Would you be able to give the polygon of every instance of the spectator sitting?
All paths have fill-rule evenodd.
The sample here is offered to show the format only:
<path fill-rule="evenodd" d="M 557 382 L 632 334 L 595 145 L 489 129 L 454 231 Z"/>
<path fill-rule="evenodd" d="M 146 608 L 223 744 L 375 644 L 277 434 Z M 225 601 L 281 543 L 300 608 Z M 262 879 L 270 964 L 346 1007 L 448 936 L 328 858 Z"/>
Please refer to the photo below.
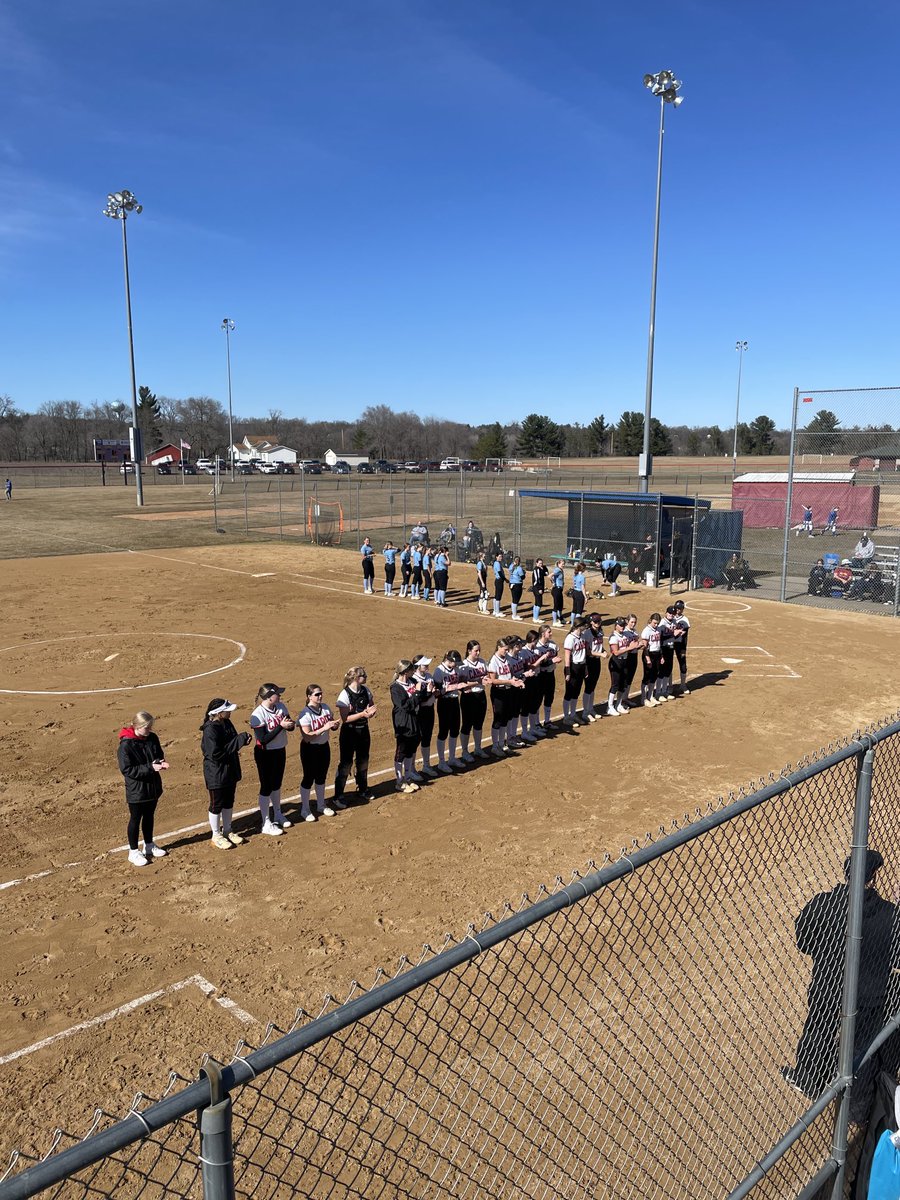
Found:
<path fill-rule="evenodd" d="M 867 531 L 864 531 L 860 539 L 857 543 L 854 549 L 854 554 L 850 565 L 856 567 L 865 567 L 875 552 L 875 544 L 870 539 Z"/>
<path fill-rule="evenodd" d="M 878 564 L 874 562 L 870 562 L 863 575 L 855 579 L 848 592 L 846 598 L 850 600 L 870 600 L 875 603 L 883 603 L 885 596 L 884 578 Z"/>
<path fill-rule="evenodd" d="M 830 594 L 831 579 L 829 571 L 825 568 L 823 559 L 819 558 L 809 572 L 808 585 L 808 594 L 815 596 L 826 596 Z"/>
<path fill-rule="evenodd" d="M 492 560 L 496 558 L 496 555 L 503 552 L 502 542 L 500 532 L 496 531 L 490 541 L 488 549 L 488 557 Z"/>
<path fill-rule="evenodd" d="M 414 544 L 418 542 L 427 545 L 429 541 L 429 535 L 427 525 L 421 521 L 412 527 L 410 534 L 410 542 Z"/>
<path fill-rule="evenodd" d="M 723 571 L 727 584 L 726 590 L 753 588 L 757 586 L 748 561 L 735 552 L 725 565 Z"/>
<path fill-rule="evenodd" d="M 845 559 L 832 573 L 831 586 L 832 595 L 837 587 L 842 590 L 840 592 L 841 597 L 847 597 L 850 588 L 854 581 L 853 571 L 848 560 Z"/>

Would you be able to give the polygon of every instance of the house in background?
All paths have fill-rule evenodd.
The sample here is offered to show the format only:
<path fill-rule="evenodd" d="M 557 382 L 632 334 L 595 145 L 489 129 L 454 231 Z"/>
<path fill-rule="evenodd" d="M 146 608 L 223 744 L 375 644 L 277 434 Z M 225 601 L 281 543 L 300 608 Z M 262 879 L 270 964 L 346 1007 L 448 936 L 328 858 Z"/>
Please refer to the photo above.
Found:
<path fill-rule="evenodd" d="M 258 460 L 263 462 L 295 464 L 298 460 L 298 453 L 294 450 L 281 444 L 272 436 L 245 435 L 243 441 L 233 446 L 233 454 L 235 463 L 249 462 L 251 460 Z"/>
<path fill-rule="evenodd" d="M 369 461 L 368 453 L 363 455 L 339 453 L 329 448 L 325 453 L 324 460 L 328 465 L 332 467 L 339 461 L 346 462 L 350 467 L 355 469 L 358 465 Z"/>
<path fill-rule="evenodd" d="M 898 471 L 898 459 L 900 459 L 900 442 L 882 444 L 864 452 L 850 459 L 850 466 L 862 470 Z"/>
<path fill-rule="evenodd" d="M 182 460 L 183 452 L 181 448 L 173 443 L 169 443 L 161 446 L 146 455 L 146 463 L 151 466 L 167 465 L 179 463 Z"/>

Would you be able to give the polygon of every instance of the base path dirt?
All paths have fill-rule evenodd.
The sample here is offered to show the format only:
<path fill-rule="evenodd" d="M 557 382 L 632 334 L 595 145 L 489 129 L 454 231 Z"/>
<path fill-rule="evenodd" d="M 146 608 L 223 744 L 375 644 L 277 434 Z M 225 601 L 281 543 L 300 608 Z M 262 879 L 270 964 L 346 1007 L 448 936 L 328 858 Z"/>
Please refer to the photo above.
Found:
<path fill-rule="evenodd" d="M 897 706 L 896 664 L 900 626 L 882 618 L 788 607 L 740 596 L 689 594 L 691 696 L 553 737 L 506 760 L 486 762 L 406 796 L 392 790 L 389 685 L 395 660 L 421 652 L 435 658 L 478 637 L 487 656 L 498 636 L 529 627 L 479 616 L 473 602 L 470 568 L 452 573 L 450 609 L 362 593 L 358 562 L 346 552 L 277 546 L 212 547 L 18 560 L 4 582 L 4 631 L 0 646 L 0 712 L 5 740 L 0 806 L 3 961 L 0 965 L 0 1154 L 20 1140 L 46 1150 L 45 1128 L 85 1129 L 96 1106 L 119 1113 L 137 1091 L 159 1095 L 170 1068 L 192 1078 L 204 1050 L 226 1060 L 240 1036 L 256 1044 L 270 1021 L 286 1029 L 298 1008 L 315 1013 L 327 991 L 341 998 L 356 978 L 368 985 L 379 965 L 389 967 L 502 904 L 625 846 L 733 789 L 889 713 Z M 282 684 L 292 713 L 302 706 L 306 684 L 317 681 L 332 705 L 346 668 L 363 662 L 380 709 L 372 724 L 374 801 L 275 838 L 260 836 L 258 814 L 238 821 L 248 844 L 227 853 L 210 846 L 198 727 L 213 695 L 235 700 L 237 728 L 245 728 L 258 686 L 266 680 Z M 119 728 L 141 707 L 152 711 L 170 764 L 156 827 L 169 857 L 135 870 L 122 851 L 127 813 L 115 755 Z M 597 604 L 605 619 L 633 609 L 642 618 L 669 601 L 666 593 L 635 589 Z M 254 810 L 257 791 L 252 755 L 246 750 L 237 807 Z M 299 779 L 296 734 L 291 737 L 285 795 L 295 798 Z"/>

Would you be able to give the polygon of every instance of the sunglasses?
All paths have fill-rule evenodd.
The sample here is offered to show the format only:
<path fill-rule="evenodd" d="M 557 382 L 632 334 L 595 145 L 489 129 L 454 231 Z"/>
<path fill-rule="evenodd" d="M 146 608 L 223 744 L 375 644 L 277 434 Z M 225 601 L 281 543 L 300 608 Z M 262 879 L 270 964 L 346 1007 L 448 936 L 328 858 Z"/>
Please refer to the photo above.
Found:
<path fill-rule="evenodd" d="M 323 693 L 321 691 L 318 691 L 310 693 L 310 698 L 321 697 Z"/>

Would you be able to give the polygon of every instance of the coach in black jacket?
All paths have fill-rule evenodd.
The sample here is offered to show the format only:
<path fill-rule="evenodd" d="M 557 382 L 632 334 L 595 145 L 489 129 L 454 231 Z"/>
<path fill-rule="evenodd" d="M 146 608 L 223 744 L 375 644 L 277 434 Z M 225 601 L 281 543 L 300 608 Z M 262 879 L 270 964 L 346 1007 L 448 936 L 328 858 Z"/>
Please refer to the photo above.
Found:
<path fill-rule="evenodd" d="M 209 820 L 213 845 L 221 849 L 228 849 L 244 843 L 245 839 L 232 830 L 232 818 L 237 784 L 242 776 L 239 755 L 240 750 L 252 741 L 252 735 L 247 730 L 238 734 L 229 716 L 238 707 L 225 698 L 218 697 L 209 702 L 203 724 L 201 744 L 203 759 L 204 780 L 209 793 Z"/>
<path fill-rule="evenodd" d="M 136 714 L 133 724 L 120 729 L 117 755 L 119 767 L 125 781 L 125 796 L 130 814 L 128 826 L 129 862 L 135 866 L 146 866 L 151 858 L 166 857 L 166 851 L 154 844 L 153 835 L 155 810 L 163 789 L 161 774 L 168 766 L 158 737 L 153 730 L 154 717 L 145 710 Z M 138 833 L 143 832 L 144 846 L 142 853 L 138 845 Z"/>

